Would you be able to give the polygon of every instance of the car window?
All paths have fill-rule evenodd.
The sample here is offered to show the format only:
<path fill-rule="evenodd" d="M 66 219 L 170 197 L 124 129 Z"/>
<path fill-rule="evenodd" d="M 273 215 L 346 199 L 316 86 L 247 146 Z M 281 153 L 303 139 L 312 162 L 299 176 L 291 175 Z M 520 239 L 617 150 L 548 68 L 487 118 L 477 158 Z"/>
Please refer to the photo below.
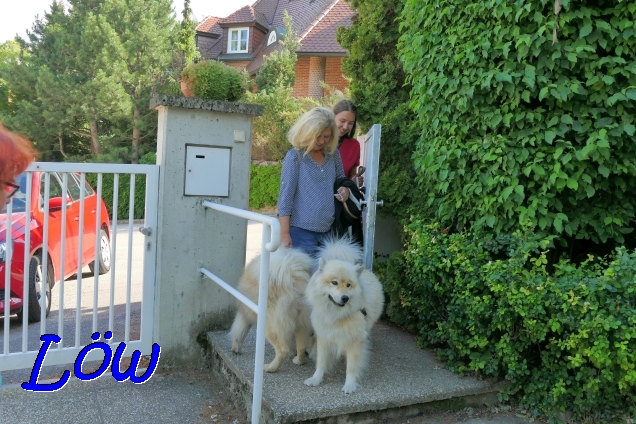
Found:
<path fill-rule="evenodd" d="M 56 173 L 50 173 L 49 194 L 49 199 L 56 197 L 62 197 L 63 191 L 62 186 Z M 40 188 L 39 201 L 40 209 L 43 210 L 44 209 L 45 189 L 45 177 L 46 173 L 42 173 L 40 176 Z"/>
<path fill-rule="evenodd" d="M 68 188 L 71 195 L 74 201 L 80 200 L 80 178 L 77 174 L 73 173 L 69 173 L 68 182 Z M 94 194 L 94 192 L 88 183 L 85 182 L 84 196 L 85 198 Z"/>
<path fill-rule="evenodd" d="M 16 182 L 20 185 L 20 188 L 13 197 L 12 200 L 13 201 L 12 212 L 24 212 L 26 207 L 26 186 L 27 180 L 25 172 L 16 178 Z M 0 211 L 0 213 L 7 213 L 7 206 L 5 205 Z"/>

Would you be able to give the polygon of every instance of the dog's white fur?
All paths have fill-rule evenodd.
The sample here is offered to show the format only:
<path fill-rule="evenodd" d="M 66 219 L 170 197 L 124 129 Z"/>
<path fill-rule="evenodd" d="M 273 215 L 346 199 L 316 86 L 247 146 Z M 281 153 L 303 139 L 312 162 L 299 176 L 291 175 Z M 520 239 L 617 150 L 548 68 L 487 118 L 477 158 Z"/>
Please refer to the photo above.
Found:
<path fill-rule="evenodd" d="M 293 340 L 295 336 L 297 356 L 292 361 L 300 366 L 306 362 L 306 351 L 312 348 L 311 326 L 308 306 L 305 301 L 304 295 L 310 278 L 310 272 L 313 262 L 310 256 L 296 249 L 281 248 L 270 255 L 270 262 L 268 288 L 268 305 L 266 314 L 266 337 L 275 350 L 275 357 L 272 362 L 264 366 L 265 372 L 274 372 L 278 370 L 284 360 L 288 357 L 293 346 Z M 251 326 L 256 323 L 257 315 L 239 300 L 237 314 L 230 331 L 233 352 L 240 354 L 245 337 Z M 237 290 L 254 302 L 258 304 L 260 255 L 248 264 L 239 282 Z"/>
<path fill-rule="evenodd" d="M 317 351 L 315 374 L 304 382 L 307 386 L 316 386 L 320 384 L 324 375 L 342 355 L 346 355 L 346 379 L 342 391 L 352 394 L 358 387 L 358 382 L 368 362 L 370 330 L 380 316 L 383 308 L 384 300 L 382 285 L 374 274 L 358 263 L 363 254 L 347 239 L 336 241 L 327 241 L 325 246 L 319 253 L 319 264 L 307 287 L 306 297 L 311 307 L 311 321 L 316 337 Z"/>

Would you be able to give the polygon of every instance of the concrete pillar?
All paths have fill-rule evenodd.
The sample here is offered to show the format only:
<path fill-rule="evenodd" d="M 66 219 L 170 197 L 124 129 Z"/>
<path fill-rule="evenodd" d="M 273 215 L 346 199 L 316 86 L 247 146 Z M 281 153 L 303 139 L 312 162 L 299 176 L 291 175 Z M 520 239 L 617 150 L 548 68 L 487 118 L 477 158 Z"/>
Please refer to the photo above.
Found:
<path fill-rule="evenodd" d="M 231 285 L 236 285 L 244 268 L 247 227 L 246 220 L 203 208 L 202 201 L 210 199 L 219 203 L 243 209 L 248 209 L 249 193 L 252 118 L 263 114 L 262 106 L 219 101 L 205 101 L 201 99 L 159 95 L 152 98 L 150 106 L 158 110 L 157 162 L 160 166 L 157 242 L 155 317 L 155 342 L 159 343 L 162 349 L 161 362 L 164 366 L 187 366 L 201 359 L 202 350 L 196 339 L 207 330 L 229 327 L 234 314 L 235 299 L 212 281 L 202 276 L 197 269 L 205 267 Z M 196 168 L 197 164 L 206 164 L 208 159 L 213 159 L 214 165 Z M 229 176 L 229 185 L 223 182 Z M 215 196 L 201 194 L 214 192 Z"/>

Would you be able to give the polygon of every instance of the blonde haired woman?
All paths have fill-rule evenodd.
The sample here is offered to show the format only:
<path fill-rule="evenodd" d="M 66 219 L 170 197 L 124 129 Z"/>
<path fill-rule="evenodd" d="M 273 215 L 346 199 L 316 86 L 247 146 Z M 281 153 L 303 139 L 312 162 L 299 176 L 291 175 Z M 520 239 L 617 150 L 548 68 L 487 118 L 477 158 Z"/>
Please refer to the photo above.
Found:
<path fill-rule="evenodd" d="M 281 183 L 278 201 L 278 213 L 281 226 L 281 246 L 298 248 L 313 256 L 324 238 L 329 232 L 335 216 L 334 197 L 339 201 L 344 202 L 349 198 L 349 190 L 343 187 L 334 195 L 334 184 L 337 178 L 345 178 L 341 157 L 337 149 L 339 131 L 336 124 L 333 112 L 327 108 L 317 107 L 307 112 L 292 126 L 287 137 L 293 148 L 287 152 L 282 164 Z"/>

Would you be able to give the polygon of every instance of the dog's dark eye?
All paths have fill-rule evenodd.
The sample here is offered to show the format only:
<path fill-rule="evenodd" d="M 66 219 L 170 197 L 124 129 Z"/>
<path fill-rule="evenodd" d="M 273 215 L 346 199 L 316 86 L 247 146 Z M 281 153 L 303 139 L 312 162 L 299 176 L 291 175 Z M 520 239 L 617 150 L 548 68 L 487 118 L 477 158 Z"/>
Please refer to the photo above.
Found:
<path fill-rule="evenodd" d="M 332 283 L 335 287 L 336 286 L 338 285 L 338 282 L 335 280 L 333 280 Z"/>
<path fill-rule="evenodd" d="M 347 286 L 348 288 L 352 286 L 351 285 L 350 283 L 347 283 Z"/>

